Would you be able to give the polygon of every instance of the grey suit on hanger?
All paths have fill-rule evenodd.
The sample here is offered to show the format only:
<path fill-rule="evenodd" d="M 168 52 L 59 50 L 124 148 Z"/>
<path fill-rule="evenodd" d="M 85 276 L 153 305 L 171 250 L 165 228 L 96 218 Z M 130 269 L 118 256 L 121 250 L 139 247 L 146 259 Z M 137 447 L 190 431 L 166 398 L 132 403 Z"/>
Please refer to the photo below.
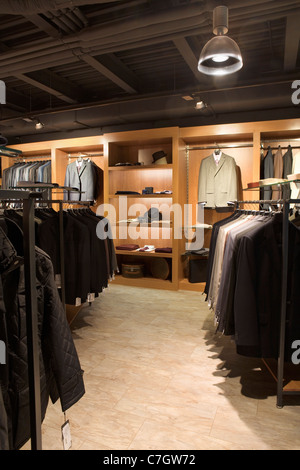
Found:
<path fill-rule="evenodd" d="M 89 201 L 94 201 L 95 197 L 96 179 L 97 177 L 92 162 L 83 160 L 80 167 L 77 161 L 71 163 L 67 166 L 64 185 L 70 187 L 78 189 L 81 193 L 65 191 L 64 195 L 64 199 L 74 200 Z"/>
<path fill-rule="evenodd" d="M 226 207 L 228 201 L 237 200 L 237 180 L 236 163 L 233 157 L 227 155 L 222 153 L 219 163 L 216 164 L 213 154 L 203 159 L 200 167 L 198 185 L 198 202 L 206 202 L 206 207 L 214 208 L 217 207 Z"/>
<path fill-rule="evenodd" d="M 289 145 L 287 150 L 283 157 L 283 178 L 287 179 L 287 175 L 288 175 L 292 174 L 293 162 L 293 160 L 292 147 Z M 284 185 L 282 189 L 283 193 L 282 197 L 284 198 L 282 199 L 289 199 L 291 195 L 291 192 L 290 185 Z"/>
<path fill-rule="evenodd" d="M 271 178 L 275 177 L 274 176 L 274 157 L 272 153 L 272 149 L 269 147 L 266 155 L 264 159 L 264 179 Z M 263 188 L 263 195 L 262 199 L 269 200 L 272 198 L 272 188 L 270 185 L 269 187 Z M 268 206 L 265 207 L 268 208 Z"/>

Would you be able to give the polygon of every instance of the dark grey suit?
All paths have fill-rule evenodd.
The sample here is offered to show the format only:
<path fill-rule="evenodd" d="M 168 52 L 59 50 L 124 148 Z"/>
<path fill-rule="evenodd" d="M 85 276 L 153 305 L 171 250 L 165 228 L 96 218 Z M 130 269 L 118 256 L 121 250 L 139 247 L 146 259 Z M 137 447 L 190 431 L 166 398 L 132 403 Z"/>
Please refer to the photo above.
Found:
<path fill-rule="evenodd" d="M 272 151 L 273 150 L 269 147 L 263 163 L 264 165 L 264 179 L 271 178 L 275 177 L 274 176 L 274 157 Z M 266 200 L 270 200 L 272 197 L 272 186 L 268 186 L 270 187 L 262 188 L 261 193 L 262 191 L 262 199 Z M 264 208 L 268 210 L 269 205 L 265 205 Z"/>
<path fill-rule="evenodd" d="M 287 150 L 283 157 L 283 178 L 287 179 L 287 175 L 288 175 L 292 174 L 293 162 L 293 160 L 292 147 L 289 145 Z M 291 192 L 290 185 L 284 185 L 283 188 L 283 199 L 289 199 L 291 196 Z"/>
<path fill-rule="evenodd" d="M 83 194 L 72 192 L 65 191 L 64 198 L 65 200 L 69 199 L 70 200 L 79 201 L 77 200 L 86 201 L 93 201 L 96 199 L 97 175 L 94 163 L 90 161 L 83 160 L 80 167 L 77 161 L 71 163 L 67 166 L 64 185 L 68 187 L 76 188 L 81 192 L 83 192 Z"/>

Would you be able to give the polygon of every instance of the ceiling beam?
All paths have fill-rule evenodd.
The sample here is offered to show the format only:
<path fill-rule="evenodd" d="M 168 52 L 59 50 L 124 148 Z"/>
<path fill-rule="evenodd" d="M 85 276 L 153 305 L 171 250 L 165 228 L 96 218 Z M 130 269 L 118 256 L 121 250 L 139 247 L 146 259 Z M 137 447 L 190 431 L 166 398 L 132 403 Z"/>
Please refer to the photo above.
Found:
<path fill-rule="evenodd" d="M 198 62 L 193 52 L 185 38 L 178 38 L 173 40 L 174 43 L 176 47 L 189 67 L 196 78 L 200 83 L 201 80 L 201 75 L 198 70 Z"/>
<path fill-rule="evenodd" d="M 81 57 L 82 61 L 83 60 L 93 68 L 117 85 L 125 91 L 131 94 L 134 94 L 138 92 L 137 82 L 134 76 L 128 69 L 117 57 L 112 54 L 108 54 L 107 56 L 101 56 L 101 62 L 93 57 L 84 53 Z"/>
<path fill-rule="evenodd" d="M 48 34 L 51 38 L 56 38 L 60 37 L 60 32 L 46 20 L 39 15 L 37 14 L 33 14 L 35 15 L 24 15 L 27 19 L 41 30 Z"/>
<path fill-rule="evenodd" d="M 284 70 L 287 71 L 295 70 L 296 66 L 297 59 L 299 46 L 300 36 L 300 31 L 299 27 L 300 19 L 300 15 L 287 16 L 286 27 L 285 45 L 284 60 Z"/>
<path fill-rule="evenodd" d="M 13 74 L 16 78 L 44 91 L 49 94 L 55 96 L 65 102 L 72 104 L 78 103 L 78 89 L 68 82 L 67 80 L 63 79 L 52 72 L 43 70 L 31 75 L 31 76 L 23 74 Z"/>
<path fill-rule="evenodd" d="M 6 101 L 5 108 L 9 108 L 23 113 L 26 112 L 29 106 L 29 98 L 21 93 L 15 91 L 7 87 L 6 90 Z"/>

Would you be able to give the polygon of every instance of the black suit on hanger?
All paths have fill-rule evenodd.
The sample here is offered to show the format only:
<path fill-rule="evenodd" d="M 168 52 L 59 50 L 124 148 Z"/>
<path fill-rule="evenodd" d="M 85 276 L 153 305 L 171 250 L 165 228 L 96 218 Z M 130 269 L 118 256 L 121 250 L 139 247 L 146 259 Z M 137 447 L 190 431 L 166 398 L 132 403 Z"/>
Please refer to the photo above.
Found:
<path fill-rule="evenodd" d="M 94 218 L 86 214 L 81 213 L 76 211 L 70 212 L 69 216 L 73 218 L 88 228 L 90 240 L 90 288 L 89 293 L 93 293 L 97 295 L 102 292 L 103 288 L 107 287 L 108 281 L 107 261 L 106 256 L 105 249 L 103 241 L 98 239 L 96 235 L 96 228 L 98 221 Z"/>
<path fill-rule="evenodd" d="M 240 244 L 237 263 L 237 269 L 234 304 L 235 338 L 238 353 L 254 357 L 277 358 L 278 354 L 280 325 L 281 285 L 281 250 L 282 214 L 278 213 L 253 231 L 242 238 Z"/>
<path fill-rule="evenodd" d="M 89 229 L 81 222 L 72 217 L 64 211 L 63 215 L 65 264 L 65 287 L 66 303 L 72 305 L 76 304 L 76 298 L 80 298 L 82 302 L 85 302 L 90 291 L 90 277 L 91 273 L 90 262 L 90 240 Z M 54 267 L 55 274 L 61 273 L 60 260 L 59 227 L 59 214 L 57 213 L 53 218 L 49 217 L 39 225 L 38 230 L 37 244 L 50 256 Z"/>

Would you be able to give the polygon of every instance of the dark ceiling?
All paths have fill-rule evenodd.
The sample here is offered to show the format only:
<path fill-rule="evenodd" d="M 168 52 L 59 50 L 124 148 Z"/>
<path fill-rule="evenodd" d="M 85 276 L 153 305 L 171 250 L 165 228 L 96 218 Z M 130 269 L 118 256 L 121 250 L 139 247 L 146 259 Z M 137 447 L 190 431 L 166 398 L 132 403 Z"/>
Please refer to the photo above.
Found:
<path fill-rule="evenodd" d="M 156 127 L 202 125 L 216 123 L 290 118 L 300 116 L 300 106 L 292 102 L 292 83 L 300 78 L 300 0 L 229 0 L 225 2 L 210 0 L 136 0 L 123 1 L 62 0 L 0 0 L 0 42 L 1 78 L 6 86 L 6 104 L 1 105 L 0 132 L 8 138 L 9 144 L 96 134 L 121 130 Z M 212 36 L 212 9 L 221 4 L 227 5 L 229 10 L 229 35 L 239 44 L 245 66 L 238 72 L 226 77 L 214 79 L 198 72 L 197 63 L 202 47 Z M 203 110 L 195 110 L 195 101 L 199 99 L 205 100 L 207 107 Z M 45 125 L 41 131 L 34 128 L 37 118 Z"/>

